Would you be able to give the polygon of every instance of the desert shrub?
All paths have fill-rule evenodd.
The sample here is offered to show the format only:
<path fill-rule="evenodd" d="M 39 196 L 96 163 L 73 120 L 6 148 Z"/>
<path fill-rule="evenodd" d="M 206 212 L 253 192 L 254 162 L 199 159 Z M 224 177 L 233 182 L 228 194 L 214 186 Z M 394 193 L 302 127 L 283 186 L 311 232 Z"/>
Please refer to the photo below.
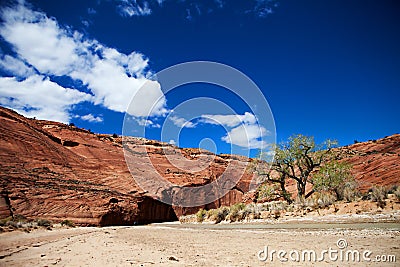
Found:
<path fill-rule="evenodd" d="M 390 194 L 394 194 L 398 187 L 398 185 L 392 185 L 391 187 L 387 189 L 387 193 Z"/>
<path fill-rule="evenodd" d="M 19 222 L 12 220 L 8 221 L 7 220 L 6 226 L 9 226 L 14 228 L 18 228 L 22 227 L 22 224 Z"/>
<path fill-rule="evenodd" d="M 69 220 L 65 220 L 61 222 L 61 226 L 74 227 L 75 227 L 75 224 L 71 221 Z"/>
<path fill-rule="evenodd" d="M 319 207 L 318 200 L 314 198 L 308 198 L 304 200 L 304 206 L 306 209 L 309 208 L 317 208 Z"/>
<path fill-rule="evenodd" d="M 382 201 L 386 199 L 387 199 L 387 191 L 388 191 L 386 187 L 382 186 L 374 186 L 372 189 L 371 193 L 371 197 L 372 201 L 377 202 Z"/>
<path fill-rule="evenodd" d="M 324 208 L 329 206 L 333 204 L 338 199 L 332 193 L 328 192 L 321 192 L 317 200 L 317 203 L 320 208 Z"/>
<path fill-rule="evenodd" d="M 27 218 L 23 215 L 17 214 L 13 216 L 13 220 L 19 222 L 26 222 L 27 220 Z"/>
<path fill-rule="evenodd" d="M 13 216 L 11 218 L 11 216 L 4 219 L 0 220 L 0 226 L 9 226 L 14 228 L 18 228 L 29 227 L 30 223 L 28 223 L 28 219 L 25 216 L 21 215 L 15 215 Z"/>
<path fill-rule="evenodd" d="M 0 220 L 0 226 L 6 226 L 8 222 L 13 220 L 13 219 L 11 216 Z"/>
<path fill-rule="evenodd" d="M 351 165 L 343 162 L 331 161 L 320 168 L 320 170 L 313 177 L 313 189 L 318 192 L 332 192 L 336 194 L 337 200 L 342 200 L 346 198 L 347 201 L 352 201 L 356 197 L 358 185 L 356 181 L 351 173 Z"/>
<path fill-rule="evenodd" d="M 394 190 L 394 195 L 395 195 L 398 201 L 400 201 L 400 187 L 399 185 L 395 191 Z"/>
<path fill-rule="evenodd" d="M 246 215 L 244 211 L 244 210 L 246 206 L 244 203 L 239 203 L 235 204 L 230 207 L 229 218 L 232 221 L 239 221 L 244 219 Z"/>
<path fill-rule="evenodd" d="M 245 216 L 254 219 L 259 219 L 261 215 L 259 206 L 257 204 L 253 203 L 246 205 L 244 209 Z"/>
<path fill-rule="evenodd" d="M 304 205 L 305 199 L 306 198 L 302 197 L 296 196 L 295 200 L 294 200 L 293 204 L 297 206 L 301 206 Z"/>
<path fill-rule="evenodd" d="M 217 209 L 209 210 L 208 214 L 208 218 L 213 221 L 215 221 L 215 223 L 219 223 L 224 220 L 228 215 L 230 211 L 230 208 L 225 206 L 224 206 Z"/>
<path fill-rule="evenodd" d="M 203 222 L 207 214 L 207 211 L 203 209 L 200 209 L 196 214 L 196 218 L 197 222 L 201 223 L 202 222 Z"/>
<path fill-rule="evenodd" d="M 229 214 L 230 210 L 230 208 L 228 207 L 222 207 L 217 210 L 219 210 L 218 215 L 218 219 L 216 223 L 218 223 L 224 220 L 225 220 L 226 216 Z"/>
<path fill-rule="evenodd" d="M 354 179 L 347 181 L 345 184 L 338 189 L 337 194 L 340 200 L 344 200 L 348 202 L 350 202 L 356 200 L 361 194 L 359 190 L 358 189 L 359 185 L 357 181 Z"/>
<path fill-rule="evenodd" d="M 207 211 L 206 212 L 205 218 L 211 220 L 215 220 L 213 219 L 217 216 L 218 212 L 218 209 L 211 209 Z"/>
<path fill-rule="evenodd" d="M 38 219 L 37 221 L 37 225 L 39 226 L 46 227 L 50 227 L 52 226 L 52 222 L 50 220 L 44 219 Z"/>
<path fill-rule="evenodd" d="M 264 201 L 271 201 L 275 200 L 280 197 L 279 190 L 279 185 L 275 184 L 271 185 L 272 184 L 265 184 L 267 183 L 260 185 L 257 190 L 257 194 L 258 194 L 257 200 Z"/>
<path fill-rule="evenodd" d="M 295 199 L 294 203 L 293 203 L 296 208 L 299 209 L 304 209 L 304 208 L 317 205 L 316 200 L 314 199 L 306 199 L 303 197 L 299 197 L 298 195 Z"/>
<path fill-rule="evenodd" d="M 286 210 L 288 206 L 288 203 L 284 201 L 272 201 L 274 202 L 269 202 L 267 207 L 269 208 L 267 210 L 271 211 L 275 211 L 275 210 L 279 211 Z"/>
<path fill-rule="evenodd" d="M 380 186 L 374 186 L 372 189 L 371 193 L 371 197 L 372 201 L 377 202 L 378 207 L 383 208 L 384 208 L 386 204 L 385 199 L 387 199 L 388 190 L 386 187 Z"/>
<path fill-rule="evenodd" d="M 295 206 L 292 202 L 290 205 L 289 204 L 286 210 L 286 211 L 290 212 L 294 212 L 295 210 Z"/>
<path fill-rule="evenodd" d="M 183 215 L 179 217 L 179 222 L 183 224 L 186 223 L 190 223 L 197 222 L 197 218 L 196 214 L 192 214 L 188 215 Z"/>

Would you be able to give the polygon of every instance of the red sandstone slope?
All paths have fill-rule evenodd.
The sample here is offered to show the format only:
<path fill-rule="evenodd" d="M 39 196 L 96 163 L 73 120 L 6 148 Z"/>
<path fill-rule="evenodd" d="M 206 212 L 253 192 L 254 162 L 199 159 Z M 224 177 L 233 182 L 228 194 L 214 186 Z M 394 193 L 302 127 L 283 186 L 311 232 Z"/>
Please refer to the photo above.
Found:
<path fill-rule="evenodd" d="M 197 211 L 199 207 L 191 208 L 172 207 L 153 199 L 136 184 L 125 163 L 121 138 L 114 138 L 109 135 L 97 135 L 85 130 L 59 123 L 28 119 L 8 109 L 0 107 L 0 218 L 15 214 L 20 214 L 30 218 L 47 218 L 57 222 L 68 218 L 78 224 L 91 225 L 108 225 L 141 223 L 174 220 L 180 215 Z M 132 156 L 137 168 L 133 171 L 134 175 L 148 178 L 154 168 L 166 179 L 179 186 L 199 186 L 218 180 L 229 164 L 233 166 L 242 166 L 249 160 L 243 157 L 226 155 L 213 155 L 208 152 L 195 149 L 180 149 L 171 145 L 155 141 L 131 138 L 126 146 L 133 152 Z M 364 190 L 369 188 L 374 184 L 383 185 L 400 184 L 400 135 L 396 134 L 379 140 L 356 144 L 339 148 L 341 158 L 355 166 L 352 171 Z M 213 208 L 242 201 L 253 176 L 246 173 L 235 187 L 223 197 L 205 206 L 205 208 Z M 191 171 L 187 167 L 200 158 L 214 157 L 208 167 L 197 171 Z M 150 156 L 151 165 L 140 155 L 144 150 Z M 184 168 L 173 166 L 169 160 L 178 161 Z M 191 195 L 190 197 L 199 198 L 204 196 Z M 190 160 L 185 161 L 182 157 Z"/>
<path fill-rule="evenodd" d="M 400 185 L 400 134 L 395 134 L 381 139 L 359 143 L 339 148 L 339 158 L 351 164 L 353 168 L 353 173 L 356 179 L 359 181 L 361 190 L 367 190 L 374 185 L 390 186 L 395 184 Z"/>
<path fill-rule="evenodd" d="M 381 139 L 358 143 L 341 147 L 335 149 L 339 160 L 349 163 L 352 167 L 352 173 L 358 182 L 360 191 L 364 192 L 370 189 L 374 186 L 385 186 L 389 187 L 393 185 L 400 185 L 400 134 L 395 134 Z M 289 179 L 287 181 L 287 190 L 295 196 L 297 193 L 296 184 L 293 180 Z M 307 194 L 312 190 L 312 184 L 308 182 L 306 189 Z"/>
<path fill-rule="evenodd" d="M 122 148 L 121 138 L 114 138 L 109 135 L 96 135 L 87 131 L 60 123 L 28 119 L 10 110 L 0 107 L 0 177 L 0 217 L 5 217 L 11 214 L 19 214 L 32 218 L 46 218 L 56 221 L 68 219 L 81 224 L 100 225 L 141 223 L 174 220 L 181 214 L 198 210 L 171 206 L 152 199 L 137 186 L 126 165 Z M 178 170 L 168 162 L 160 149 L 165 148 L 170 150 L 172 154 L 182 154 L 188 158 L 200 156 L 204 153 L 194 149 L 182 149 L 162 143 L 135 138 L 131 138 L 132 149 L 145 148 L 158 172 L 175 184 L 196 186 L 206 184 L 217 179 L 224 171 L 228 162 L 243 163 L 249 160 L 242 158 L 232 159 L 227 156 L 217 156 L 207 169 L 194 172 Z M 207 205 L 207 207 L 218 207 L 222 205 L 229 205 L 241 201 L 252 177 L 247 173 L 234 189 L 230 190 L 224 197 Z M 144 158 L 138 154 L 135 158 L 141 175 L 148 173 L 154 167 L 145 164 Z"/>

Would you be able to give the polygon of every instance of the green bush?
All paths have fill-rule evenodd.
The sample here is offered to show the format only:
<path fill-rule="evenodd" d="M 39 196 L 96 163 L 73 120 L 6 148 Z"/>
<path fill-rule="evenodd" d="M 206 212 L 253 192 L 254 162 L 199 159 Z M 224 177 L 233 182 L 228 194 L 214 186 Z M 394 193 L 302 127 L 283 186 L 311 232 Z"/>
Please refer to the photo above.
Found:
<path fill-rule="evenodd" d="M 17 214 L 13 216 L 13 220 L 19 222 L 26 222 L 28 219 L 23 215 Z"/>
<path fill-rule="evenodd" d="M 202 222 L 203 222 L 207 214 L 207 211 L 203 209 L 200 209 L 196 214 L 196 218 L 197 222 L 201 223 Z"/>
<path fill-rule="evenodd" d="M 386 204 L 385 199 L 387 199 L 388 190 L 386 187 L 382 186 L 374 186 L 372 189 L 371 193 L 371 197 L 372 201 L 377 202 L 378 207 L 382 208 L 382 209 L 384 208 Z"/>
<path fill-rule="evenodd" d="M 208 213 L 208 217 L 211 221 L 215 221 L 215 223 L 219 223 L 224 220 L 228 215 L 230 211 L 230 208 L 225 206 L 224 206 L 217 209 L 209 210 Z"/>
<path fill-rule="evenodd" d="M 246 214 L 244 211 L 244 210 L 246 207 L 247 206 L 243 203 L 239 203 L 235 204 L 230 207 L 229 218 L 230 220 L 234 222 L 235 221 L 240 221 L 244 219 L 246 215 Z"/>
<path fill-rule="evenodd" d="M 328 192 L 321 192 L 319 197 L 317 201 L 318 205 L 320 208 L 324 208 L 329 206 L 333 204 L 337 200 L 335 196 L 332 193 Z"/>
<path fill-rule="evenodd" d="M 315 209 L 319 207 L 318 200 L 314 198 L 306 198 L 304 201 L 304 208 L 308 209 L 313 208 L 311 209 Z"/>
<path fill-rule="evenodd" d="M 394 195 L 395 195 L 398 201 L 400 201 L 400 187 L 399 185 L 395 191 L 394 190 Z"/>
<path fill-rule="evenodd" d="M 279 199 L 279 185 L 275 184 L 271 185 L 272 184 L 263 183 L 265 184 L 260 185 L 257 190 L 257 200 L 264 201 L 272 201 L 277 199 L 278 197 Z"/>
<path fill-rule="evenodd" d="M 44 219 L 39 219 L 36 221 L 38 226 L 45 227 L 50 227 L 52 226 L 52 222 L 50 220 Z"/>
<path fill-rule="evenodd" d="M 11 216 L 0 220 L 0 226 L 6 226 L 8 222 L 12 221 L 13 219 Z"/>
<path fill-rule="evenodd" d="M 6 225 L 14 228 L 18 228 L 22 227 L 22 223 L 12 220 L 11 220 L 7 222 Z"/>
<path fill-rule="evenodd" d="M 65 220 L 61 222 L 61 226 L 74 227 L 75 227 L 75 224 L 71 221 L 69 220 Z"/>
<path fill-rule="evenodd" d="M 346 193 L 346 197 L 351 201 L 356 196 L 357 186 L 358 188 L 356 181 L 351 173 L 351 166 L 347 163 L 332 160 L 320 168 L 318 172 L 313 176 L 313 189 L 318 192 L 325 191 L 325 192 L 329 191 L 335 193 L 338 200 L 344 199 Z"/>
<path fill-rule="evenodd" d="M 372 189 L 371 193 L 371 197 L 372 201 L 376 202 L 385 201 L 383 200 L 387 199 L 387 191 L 388 191 L 386 187 L 382 186 L 374 186 Z"/>
<path fill-rule="evenodd" d="M 260 210 L 260 208 L 255 203 L 251 203 L 247 205 L 246 206 L 244 210 L 245 216 L 254 219 L 259 219 L 261 215 Z"/>
<path fill-rule="evenodd" d="M 358 188 L 359 185 L 357 181 L 353 179 L 353 180 L 348 181 L 342 186 L 338 189 L 338 193 L 339 197 L 340 200 L 344 200 L 348 202 L 350 202 L 356 200 L 361 194 Z"/>

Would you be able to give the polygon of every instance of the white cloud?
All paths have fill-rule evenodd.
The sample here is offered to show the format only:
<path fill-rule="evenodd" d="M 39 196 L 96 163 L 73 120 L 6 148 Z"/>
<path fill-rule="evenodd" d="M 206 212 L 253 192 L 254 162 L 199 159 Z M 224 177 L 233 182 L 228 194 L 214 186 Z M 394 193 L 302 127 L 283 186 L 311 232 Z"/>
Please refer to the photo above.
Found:
<path fill-rule="evenodd" d="M 81 22 L 85 27 L 89 27 L 90 26 L 90 22 L 87 20 L 82 20 Z"/>
<path fill-rule="evenodd" d="M 273 13 L 278 6 L 277 0 L 260 0 L 242 1 L 247 3 L 240 8 L 234 1 L 227 1 L 219 0 L 209 1 L 205 5 L 203 0 L 197 0 L 187 1 L 183 0 L 179 1 L 175 1 L 169 0 L 170 4 L 175 2 L 177 4 L 176 8 L 180 8 L 186 15 L 186 20 L 193 20 L 194 15 L 199 16 L 211 13 L 218 9 L 227 8 L 229 11 L 234 10 L 234 14 L 250 14 L 261 18 Z M 126 17 L 139 16 L 147 16 L 152 14 L 152 10 L 157 7 L 162 7 L 167 0 L 146 1 L 128 0 L 113 0 L 116 4 L 118 13 L 122 16 Z"/>
<path fill-rule="evenodd" d="M 67 123 L 70 120 L 69 109 L 72 105 L 91 100 L 92 96 L 74 89 L 68 88 L 64 88 L 44 77 L 39 75 L 33 75 L 22 81 L 18 81 L 15 77 L 0 77 L 0 104 L 9 107 L 16 109 L 25 116 L 31 117 L 35 117 L 48 120 L 53 120 Z"/>
<path fill-rule="evenodd" d="M 218 8 L 223 8 L 225 4 L 222 0 L 215 0 L 213 1 L 217 4 Z"/>
<path fill-rule="evenodd" d="M 174 124 L 175 125 L 180 128 L 195 128 L 196 126 L 196 124 L 183 118 L 182 118 L 175 116 L 170 116 L 169 118 Z"/>
<path fill-rule="evenodd" d="M 260 148 L 264 148 L 266 146 L 266 142 L 259 139 L 267 135 L 267 130 L 263 127 L 256 124 L 242 124 L 234 128 L 228 132 L 226 136 L 220 138 L 227 143 L 230 143 L 235 145 L 252 149 Z"/>
<path fill-rule="evenodd" d="M 253 10 L 247 13 L 254 13 L 256 16 L 261 17 L 266 17 L 266 16 L 271 14 L 274 12 L 273 9 L 278 7 L 278 5 L 277 0 L 256 0 L 256 3 L 253 9 Z"/>
<path fill-rule="evenodd" d="M 0 68 L 1 68 L 12 74 L 16 75 L 18 77 L 25 78 L 35 74 L 35 73 L 34 69 L 28 66 L 21 60 L 8 55 L 4 55 L 0 60 Z"/>
<path fill-rule="evenodd" d="M 97 13 L 97 11 L 93 8 L 89 8 L 88 7 L 87 12 L 89 15 L 93 15 Z"/>
<path fill-rule="evenodd" d="M 132 101 L 127 110 L 125 109 L 127 113 L 132 115 L 141 117 L 154 116 L 164 116 L 168 111 L 166 108 L 166 99 L 162 91 L 158 82 L 149 80 L 138 81 L 143 83 L 134 93 Z M 121 103 L 128 94 L 120 94 L 121 99 Z M 129 102 L 132 100 L 128 97 L 127 102 Z M 134 87 L 137 84 L 133 84 Z M 131 79 L 132 82 L 135 81 Z"/>
<path fill-rule="evenodd" d="M 153 128 L 161 128 L 161 125 L 157 123 L 155 123 L 152 121 L 148 119 L 142 118 L 139 118 L 135 119 L 137 123 L 141 126 Z"/>
<path fill-rule="evenodd" d="M 147 1 L 143 1 L 141 5 L 135 0 L 119 0 L 118 8 L 120 15 L 132 17 L 133 16 L 141 16 L 150 15 L 152 12 Z"/>
<path fill-rule="evenodd" d="M 176 141 L 172 139 L 169 141 L 169 144 L 174 145 L 176 145 Z"/>
<path fill-rule="evenodd" d="M 91 114 L 87 114 L 87 115 L 80 116 L 80 120 L 81 119 L 85 121 L 92 122 L 103 122 L 103 118 L 99 116 L 97 116 L 97 117 Z"/>
<path fill-rule="evenodd" d="M 167 111 L 165 98 L 158 82 L 148 80 L 147 78 L 150 74 L 147 70 L 149 60 L 139 53 L 133 52 L 127 55 L 119 52 L 115 49 L 106 47 L 95 40 L 87 39 L 80 33 L 59 25 L 55 19 L 47 17 L 44 13 L 31 10 L 21 1 L 20 3 L 12 8 L 4 8 L 0 14 L 4 22 L 0 27 L 0 35 L 9 43 L 22 61 L 18 62 L 19 59 L 4 55 L 3 60 L 13 61 L 12 68 L 7 69 L 17 76 L 28 76 L 34 74 L 26 66 L 31 65 L 42 75 L 55 76 L 68 76 L 74 80 L 80 80 L 94 96 L 90 100 L 97 105 L 102 105 L 111 110 L 119 112 L 126 112 L 129 104 L 134 96 L 135 102 L 127 112 L 134 116 L 163 116 Z"/>
<path fill-rule="evenodd" d="M 234 127 L 242 123 L 255 124 L 256 122 L 256 117 L 252 114 L 246 111 L 244 115 L 203 115 L 201 116 L 202 120 L 201 121 L 205 123 L 218 125 L 222 125 L 230 127 Z"/>
<path fill-rule="evenodd" d="M 263 127 L 258 124 L 257 119 L 253 113 L 246 112 L 242 115 L 202 115 L 200 121 L 204 123 L 216 125 L 221 125 L 232 129 L 229 129 L 226 135 L 221 138 L 221 140 L 227 143 L 251 149 L 262 148 L 266 147 L 266 142 L 262 138 L 267 135 L 268 131 Z"/>
<path fill-rule="evenodd" d="M 79 58 L 76 52 L 77 46 L 73 39 L 68 36 L 68 33 L 60 28 L 55 20 L 48 18 L 42 13 L 33 11 L 28 9 L 22 5 L 18 5 L 16 9 L 8 8 L 2 11 L 2 17 L 5 22 L 0 29 L 0 33 L 6 41 L 14 45 L 14 49 L 21 57 L 34 66 L 39 71 L 44 74 L 66 75 L 70 72 Z"/>

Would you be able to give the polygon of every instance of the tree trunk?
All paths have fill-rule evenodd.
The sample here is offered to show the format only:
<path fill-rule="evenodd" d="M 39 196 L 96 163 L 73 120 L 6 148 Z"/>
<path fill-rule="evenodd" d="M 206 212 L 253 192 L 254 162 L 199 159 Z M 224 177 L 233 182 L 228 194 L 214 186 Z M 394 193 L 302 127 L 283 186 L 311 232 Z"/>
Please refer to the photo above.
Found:
<path fill-rule="evenodd" d="M 285 182 L 284 181 L 280 183 L 282 193 L 284 198 L 288 203 L 289 204 L 293 203 L 292 202 L 292 200 L 289 193 L 286 190 L 285 186 Z"/>
<path fill-rule="evenodd" d="M 308 194 L 307 192 L 307 196 L 306 194 L 305 199 L 307 199 L 309 197 L 315 192 L 313 188 Z"/>
<path fill-rule="evenodd" d="M 306 184 L 301 182 L 297 182 L 297 186 L 298 196 L 300 198 L 304 198 L 305 196 L 305 188 Z"/>

